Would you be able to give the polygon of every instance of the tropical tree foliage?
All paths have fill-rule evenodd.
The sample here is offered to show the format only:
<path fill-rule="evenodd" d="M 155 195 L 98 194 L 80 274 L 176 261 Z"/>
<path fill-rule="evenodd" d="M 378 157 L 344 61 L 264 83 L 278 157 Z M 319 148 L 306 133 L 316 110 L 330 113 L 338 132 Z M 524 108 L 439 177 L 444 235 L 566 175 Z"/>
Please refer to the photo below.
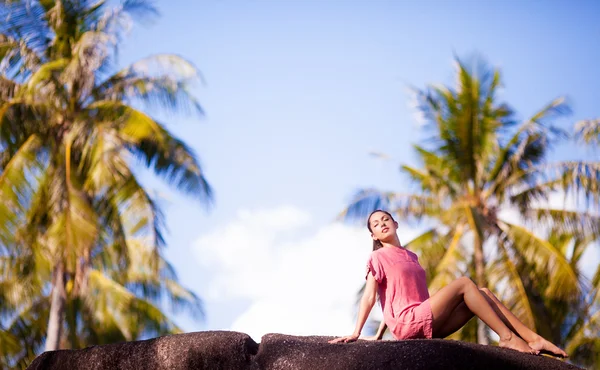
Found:
<path fill-rule="evenodd" d="M 590 120 L 583 120 L 579 122 L 575 125 L 576 136 L 584 142 L 588 144 L 592 144 L 596 145 L 600 144 L 600 119 L 592 119 Z"/>
<path fill-rule="evenodd" d="M 554 123 L 570 111 L 563 98 L 553 100 L 527 120 L 519 122 L 509 105 L 498 101 L 497 92 L 501 84 L 500 72 L 490 68 L 478 57 L 470 65 L 456 59 L 456 86 L 432 86 L 415 92 L 419 103 L 418 108 L 427 122 L 424 130 L 431 136 L 421 145 L 413 145 L 420 165 L 401 165 L 401 171 L 415 185 L 415 190 L 403 192 L 361 189 L 342 215 L 346 220 L 363 219 L 373 210 L 380 208 L 393 212 L 400 221 L 419 221 L 426 226 L 425 232 L 405 245 L 419 254 L 426 270 L 431 294 L 461 275 L 470 276 L 480 286 L 489 286 L 526 325 L 559 344 L 567 347 L 571 356 L 598 345 L 597 318 L 591 319 L 600 302 L 598 298 L 598 270 L 593 281 L 589 282 L 581 272 L 581 257 L 587 248 L 593 248 L 600 237 L 600 161 L 568 161 L 550 162 L 546 159 L 556 145 L 569 137 L 569 133 Z M 474 324 L 470 323 L 455 338 L 475 340 Z M 479 329 L 476 337 L 481 344 L 490 339 L 487 331 Z M 561 198 L 575 200 L 574 204 L 554 204 Z"/>
<path fill-rule="evenodd" d="M 202 114 L 201 108 L 190 92 L 190 86 L 198 77 L 197 69 L 182 57 L 174 55 L 155 55 L 118 70 L 116 57 L 119 45 L 134 16 L 146 19 L 157 14 L 156 9 L 143 0 L 127 0 L 116 7 L 110 7 L 107 1 L 61 0 L 4 0 L 0 6 L 0 192 L 3 201 L 0 205 L 0 322 L 3 328 L 0 337 L 4 366 L 22 366 L 42 349 L 74 348 L 179 331 L 163 311 L 164 303 L 170 302 L 176 308 L 187 308 L 197 315 L 202 313 L 199 298 L 178 283 L 175 272 L 162 256 L 164 220 L 156 200 L 140 182 L 134 170 L 135 165 L 147 167 L 177 189 L 207 205 L 213 196 L 194 152 L 151 114 L 161 112 Z"/>

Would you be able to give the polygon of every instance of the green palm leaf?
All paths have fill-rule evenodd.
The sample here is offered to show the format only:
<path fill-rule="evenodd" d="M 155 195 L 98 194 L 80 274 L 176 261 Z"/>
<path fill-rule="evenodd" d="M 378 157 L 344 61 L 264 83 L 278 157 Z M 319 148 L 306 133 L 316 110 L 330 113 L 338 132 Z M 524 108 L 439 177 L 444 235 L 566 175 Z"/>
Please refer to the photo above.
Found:
<path fill-rule="evenodd" d="M 600 239 L 600 216 L 593 213 L 582 211 L 548 208 L 531 208 L 525 212 L 527 213 L 529 222 L 537 224 L 548 229 L 553 229 L 565 233 L 576 235 L 585 238 L 589 238 L 590 242 Z"/>
<path fill-rule="evenodd" d="M 459 225 L 454 231 L 449 244 L 443 256 L 443 257 L 437 265 L 436 269 L 435 276 L 429 283 L 429 289 L 434 293 L 460 276 L 460 262 L 462 255 L 459 250 L 461 241 L 464 234 L 464 228 Z"/>
<path fill-rule="evenodd" d="M 186 111 L 199 114 L 203 113 L 201 106 L 189 91 L 190 86 L 200 77 L 197 68 L 190 62 L 179 56 L 170 54 L 160 54 L 138 61 L 107 79 L 95 88 L 92 93 L 98 100 L 104 100 L 116 102 L 133 102 L 138 101 L 144 103 L 146 107 L 160 107 L 175 112 Z"/>
<path fill-rule="evenodd" d="M 154 169 L 155 173 L 165 179 L 180 190 L 204 201 L 210 200 L 212 196 L 212 191 L 205 179 L 200 166 L 192 150 L 181 141 L 172 136 L 164 127 L 147 115 L 122 103 L 107 101 L 102 101 L 94 104 L 88 108 L 98 110 L 99 114 L 107 118 L 113 116 L 115 111 L 121 119 L 117 124 L 117 135 L 123 142 L 123 147 L 127 149 L 142 160 L 147 167 Z"/>
<path fill-rule="evenodd" d="M 536 329 L 535 320 L 535 316 L 528 297 L 524 284 L 516 266 L 511 259 L 503 241 L 498 242 L 501 252 L 501 257 L 494 264 L 490 272 L 491 280 L 494 281 L 493 286 L 497 286 L 501 281 L 505 280 L 508 287 L 514 288 L 510 295 L 508 295 L 507 299 L 503 299 L 503 301 L 511 311 L 516 316 L 528 327 L 535 331 Z"/>
<path fill-rule="evenodd" d="M 544 294 L 549 297 L 559 299 L 572 299 L 580 296 L 581 289 L 578 277 L 562 253 L 547 241 L 537 236 L 527 229 L 523 227 L 503 221 L 498 224 L 509 240 L 511 240 L 514 251 L 537 269 L 553 277 Z"/>
<path fill-rule="evenodd" d="M 89 308 L 91 312 L 101 313 L 109 316 L 122 333 L 124 337 L 130 340 L 145 330 L 152 330 L 158 334 L 162 334 L 179 331 L 176 325 L 170 320 L 156 307 L 150 303 L 142 299 L 138 298 L 127 289 L 106 276 L 95 270 L 91 270 L 89 275 L 90 279 L 90 296 L 86 299 L 86 304 Z M 98 321 L 103 317 L 96 317 Z M 140 328 L 140 324 L 145 325 Z"/>
<path fill-rule="evenodd" d="M 3 200 L 0 204 L 0 239 L 4 248 L 12 246 L 17 242 L 13 238 L 18 224 L 22 219 L 29 198 L 33 191 L 28 176 L 35 172 L 40 168 L 40 164 L 37 160 L 41 142 L 35 135 L 31 135 L 27 140 L 11 158 L 4 168 L 0 177 L 0 194 Z"/>

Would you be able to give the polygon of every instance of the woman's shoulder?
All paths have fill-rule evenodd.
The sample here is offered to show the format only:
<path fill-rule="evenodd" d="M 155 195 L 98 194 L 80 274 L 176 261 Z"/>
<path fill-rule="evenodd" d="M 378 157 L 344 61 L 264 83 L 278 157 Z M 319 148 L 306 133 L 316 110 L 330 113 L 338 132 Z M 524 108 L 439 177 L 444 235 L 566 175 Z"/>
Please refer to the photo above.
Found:
<path fill-rule="evenodd" d="M 380 255 L 385 252 L 384 251 L 385 247 L 381 247 L 383 248 L 380 248 L 371 252 L 370 257 L 370 258 L 379 256 Z"/>
<path fill-rule="evenodd" d="M 418 255 L 413 251 L 405 247 L 403 247 L 407 253 L 418 257 Z"/>
<path fill-rule="evenodd" d="M 370 253 L 368 259 L 368 263 L 379 263 L 380 261 L 380 252 L 382 248 L 375 250 Z"/>
<path fill-rule="evenodd" d="M 419 255 L 419 254 L 411 250 L 407 249 L 407 252 L 410 252 L 408 253 L 414 257 L 414 258 L 418 260 L 420 256 Z"/>
<path fill-rule="evenodd" d="M 383 247 L 371 252 L 369 259 L 378 261 L 382 262 L 392 257 L 393 257 L 393 250 L 391 256 L 389 250 L 390 248 Z"/>

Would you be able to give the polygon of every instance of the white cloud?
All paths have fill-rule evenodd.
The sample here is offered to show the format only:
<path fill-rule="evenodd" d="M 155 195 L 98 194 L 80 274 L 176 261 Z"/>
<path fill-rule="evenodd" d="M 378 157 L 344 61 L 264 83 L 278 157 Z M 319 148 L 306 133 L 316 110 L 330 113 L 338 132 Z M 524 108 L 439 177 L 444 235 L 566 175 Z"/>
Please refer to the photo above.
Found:
<path fill-rule="evenodd" d="M 364 280 L 366 261 L 371 250 L 372 241 L 366 228 L 356 228 L 337 223 L 312 226 L 310 215 L 293 207 L 280 207 L 273 210 L 242 211 L 226 225 L 198 239 L 194 245 L 194 252 L 203 270 L 210 271 L 209 278 L 201 284 L 208 288 L 202 295 L 206 303 L 231 301 L 242 298 L 249 299 L 251 303 L 243 313 L 232 319 L 230 330 L 245 332 L 258 341 L 264 334 L 273 332 L 297 335 L 345 335 L 351 333 L 355 326 L 354 305 L 357 292 Z M 400 234 L 404 242 L 416 235 L 416 231 L 406 231 Z M 303 228 L 312 232 L 308 235 L 298 236 Z M 373 311 L 381 310 L 376 306 Z"/>

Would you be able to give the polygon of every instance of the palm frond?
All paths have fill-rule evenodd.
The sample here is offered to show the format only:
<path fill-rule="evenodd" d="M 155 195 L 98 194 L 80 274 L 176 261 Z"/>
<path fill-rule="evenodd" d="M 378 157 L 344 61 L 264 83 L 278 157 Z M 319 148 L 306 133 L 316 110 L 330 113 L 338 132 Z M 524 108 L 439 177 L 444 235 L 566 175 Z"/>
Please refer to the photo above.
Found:
<path fill-rule="evenodd" d="M 399 220 L 405 220 L 411 218 L 415 218 L 419 219 L 432 214 L 438 213 L 442 211 L 439 201 L 436 197 L 424 195 L 408 194 L 404 194 L 392 192 L 384 192 L 373 189 L 365 189 L 357 192 L 349 206 L 338 215 L 338 219 L 343 219 L 349 221 L 358 219 L 366 221 L 366 217 L 373 211 L 377 209 L 381 209 L 389 211 L 397 216 Z"/>
<path fill-rule="evenodd" d="M 429 289 L 434 293 L 454 280 L 458 277 L 460 272 L 459 268 L 460 264 L 458 263 L 462 257 L 460 249 L 461 240 L 464 234 L 464 226 L 459 225 L 453 233 L 452 238 L 443 256 L 443 257 L 437 265 L 434 278 L 429 282 Z"/>
<path fill-rule="evenodd" d="M 597 355 L 598 354 L 597 350 L 600 349 L 600 338 L 593 334 L 600 332 L 600 310 L 593 315 L 590 318 L 586 324 L 580 328 L 578 332 L 574 335 L 567 345 L 565 350 L 572 358 L 580 363 L 584 363 L 590 361 L 590 360 L 597 364 L 600 363 L 600 359 Z"/>
<path fill-rule="evenodd" d="M 522 124 L 503 147 L 497 156 L 493 167 L 489 173 L 488 179 L 492 182 L 494 188 L 499 186 L 514 172 L 516 168 L 522 168 L 537 163 L 549 147 L 546 143 L 549 134 L 559 135 L 563 137 L 567 135 L 564 131 L 548 124 L 548 122 L 556 118 L 561 117 L 569 113 L 570 109 L 564 98 L 557 98 L 535 114 L 528 120 L 522 123 Z"/>
<path fill-rule="evenodd" d="M 13 356 L 20 351 L 21 345 L 19 339 L 11 333 L 0 328 L 0 356 L 4 357 L 11 355 Z M 10 367 L 9 363 L 5 360 L 6 361 L 0 361 L 0 363 L 5 362 L 2 367 Z"/>
<path fill-rule="evenodd" d="M 41 146 L 41 140 L 36 136 L 32 135 L 27 140 L 11 158 L 8 163 L 4 168 L 0 177 L 0 194 L 3 200 L 0 204 L 0 239 L 4 247 L 15 245 L 13 238 L 17 226 L 24 215 L 26 208 L 29 203 L 29 199 L 34 190 L 34 185 L 31 180 L 31 175 L 35 170 L 40 168 L 41 164 L 37 161 L 38 157 L 38 152 Z"/>
<path fill-rule="evenodd" d="M 124 287 L 96 270 L 91 270 L 89 275 L 90 279 L 90 289 L 91 295 L 86 299 L 86 303 L 92 312 L 103 313 L 110 316 L 112 321 L 118 326 L 125 338 L 133 338 L 144 332 L 148 332 L 160 335 L 179 332 L 178 327 L 160 311 L 157 307 L 146 301 L 137 297 Z M 102 321 L 103 317 L 96 314 L 96 320 Z"/>
<path fill-rule="evenodd" d="M 40 51 L 45 49 L 50 41 L 48 26 L 45 20 L 45 10 L 38 1 L 20 1 L 5 1 L 0 6 L 0 33 L 4 34 L 14 39 L 22 40 L 26 40 L 28 47 Z"/>
<path fill-rule="evenodd" d="M 510 257 L 506 246 L 504 245 L 505 241 L 499 240 L 498 244 L 502 255 L 493 263 L 489 273 L 491 282 L 493 280 L 492 286 L 497 286 L 503 281 L 509 291 L 505 296 L 504 303 L 509 309 L 516 316 L 529 328 L 534 331 L 536 330 L 535 319 L 535 315 L 530 303 L 527 292 L 517 267 Z"/>
<path fill-rule="evenodd" d="M 48 85 L 52 83 L 54 88 L 60 86 L 55 75 L 57 72 L 61 72 L 66 68 L 69 63 L 69 60 L 65 58 L 53 60 L 40 66 L 30 77 L 24 87 L 17 96 L 34 102 L 34 94 Z"/>
<path fill-rule="evenodd" d="M 453 184 L 445 178 L 443 176 L 440 172 L 435 169 L 426 167 L 423 169 L 419 169 L 406 165 L 401 165 L 401 171 L 407 174 L 412 181 L 418 183 L 421 188 L 426 192 L 430 194 L 437 194 L 437 196 L 443 199 L 443 197 L 456 194 L 459 192 Z"/>
<path fill-rule="evenodd" d="M 600 162 L 586 161 L 562 161 L 548 164 L 541 164 L 530 168 L 517 174 L 506 181 L 507 186 L 513 186 L 519 183 L 521 178 L 535 174 L 539 182 L 536 186 L 539 192 L 559 191 L 567 196 L 572 196 L 577 202 L 576 206 L 581 205 L 581 199 L 585 200 L 585 206 L 590 209 L 595 210 L 599 210 L 600 200 Z"/>
<path fill-rule="evenodd" d="M 563 254 L 547 241 L 537 236 L 527 229 L 520 226 L 503 221 L 498 224 L 507 237 L 512 243 L 513 250 L 537 269 L 547 275 L 552 277 L 544 294 L 550 298 L 569 300 L 579 297 L 581 293 L 580 283 L 578 278 L 572 267 Z"/>
<path fill-rule="evenodd" d="M 587 144 L 600 144 L 600 119 L 591 119 L 589 120 L 584 120 L 580 121 L 575 124 L 575 134 L 577 138 Z"/>
<path fill-rule="evenodd" d="M 596 210 L 600 210 L 600 162 L 559 162 L 548 168 L 553 172 L 558 171 L 558 174 L 554 173 L 556 177 L 560 178 L 562 182 L 560 190 L 567 194 L 571 194 L 577 200 L 584 198 L 586 202 L 585 206 Z"/>
<path fill-rule="evenodd" d="M 136 239 L 128 241 L 128 254 L 130 257 L 129 265 L 123 279 L 123 281 L 128 289 L 138 296 L 156 304 L 160 304 L 165 298 L 169 302 L 173 311 L 177 312 L 183 309 L 189 311 L 193 316 L 200 317 L 204 316 L 201 300 L 191 291 L 179 284 L 172 268 L 164 258 L 160 254 L 154 245 L 145 243 L 143 240 Z"/>
<path fill-rule="evenodd" d="M 552 193 L 557 193 L 562 183 L 562 179 L 552 179 L 548 180 L 542 179 L 538 183 L 532 184 L 524 189 L 515 192 L 514 187 L 508 186 L 495 189 L 496 193 L 503 193 L 503 189 L 510 189 L 513 193 L 509 194 L 508 203 L 517 207 L 520 212 L 525 215 L 527 211 L 535 202 L 548 201 Z"/>
<path fill-rule="evenodd" d="M 3 352 L 2 355 L 6 356 L 11 368 L 16 368 L 25 370 L 42 349 L 45 341 L 47 319 L 50 307 L 49 300 L 45 296 L 38 297 L 32 302 L 16 311 L 6 328 L 6 332 L 18 340 L 18 349 L 15 353 Z"/>
<path fill-rule="evenodd" d="M 588 212 L 582 211 L 562 209 L 546 208 L 531 208 L 525 211 L 527 217 L 526 219 L 528 223 L 535 224 L 553 230 L 578 236 L 584 238 L 589 237 L 589 242 L 600 239 L 600 215 Z"/>
<path fill-rule="evenodd" d="M 171 302 L 171 308 L 176 312 L 181 309 L 185 309 L 197 318 L 202 318 L 205 314 L 202 303 L 199 297 L 192 291 L 179 284 L 176 280 L 166 279 L 164 283 L 165 295 L 168 297 L 168 301 Z"/>
<path fill-rule="evenodd" d="M 67 260 L 67 269 L 70 271 L 76 271 L 75 267 L 79 262 L 79 257 L 85 256 L 94 244 L 98 235 L 99 228 L 97 215 L 94 211 L 91 204 L 91 199 L 81 190 L 81 184 L 75 183 L 76 177 L 72 176 L 71 149 L 71 144 L 73 139 L 72 135 L 66 139 L 66 146 L 64 154 L 64 162 L 65 170 L 63 206 L 60 213 L 56 215 L 51 225 L 48 230 L 48 246 L 55 258 L 62 259 L 64 256 Z"/>
<path fill-rule="evenodd" d="M 427 172 L 433 179 L 427 182 L 434 186 L 427 187 L 422 185 L 423 190 L 427 190 L 433 193 L 437 193 L 435 189 L 439 189 L 437 192 L 445 188 L 447 195 L 454 196 L 461 193 L 461 189 L 455 185 L 460 181 L 460 175 L 455 173 L 453 170 L 455 168 L 449 159 L 425 148 L 418 145 L 413 145 L 414 148 L 424 165 L 424 169 L 421 171 L 413 167 L 405 166 L 401 166 L 401 170 L 405 169 L 413 173 Z M 421 182 L 418 176 L 415 180 Z M 446 195 L 444 194 L 440 194 L 440 198 Z"/>
<path fill-rule="evenodd" d="M 105 9 L 105 0 L 96 2 L 98 3 L 86 12 L 86 17 L 93 26 L 91 28 L 97 31 L 113 35 L 120 41 L 123 34 L 129 31 L 132 25 L 134 19 L 138 19 L 142 21 L 150 20 L 158 15 L 158 10 L 149 2 L 145 0 L 127 0 L 123 1 L 117 6 L 110 9 Z"/>
<path fill-rule="evenodd" d="M 0 305 L 0 317 L 5 318 L 10 318 L 15 313 L 32 304 L 43 292 L 46 285 L 46 281 L 52 276 L 40 270 L 39 275 L 36 263 L 40 256 L 35 256 L 30 253 L 23 253 L 23 256 L 8 256 L 0 257 L 0 282 L 2 305 Z"/>
<path fill-rule="evenodd" d="M 190 87 L 199 77 L 199 73 L 196 67 L 190 62 L 177 55 L 159 54 L 139 61 L 113 75 L 97 86 L 93 92 L 96 100 L 102 100 L 133 103 L 138 102 L 144 103 L 147 108 L 154 109 L 159 107 L 175 113 L 182 111 L 203 115 L 203 111 L 200 105 L 190 92 Z"/>
<path fill-rule="evenodd" d="M 96 84 L 96 74 L 98 70 L 102 68 L 110 54 L 110 48 L 115 42 L 114 38 L 107 34 L 95 31 L 87 31 L 81 35 L 79 39 L 72 47 L 72 55 L 64 69 L 61 75 L 61 82 L 65 84 L 71 93 L 70 95 L 76 98 L 82 104 L 87 100 L 93 89 Z"/>
<path fill-rule="evenodd" d="M 142 160 L 147 167 L 153 169 L 156 174 L 162 177 L 179 190 L 195 197 L 206 203 L 210 202 L 212 198 L 212 189 L 204 177 L 201 167 L 192 150 L 182 141 L 176 138 L 160 124 L 144 113 L 122 103 L 109 101 L 100 101 L 88 107 L 95 110 L 104 117 L 119 116 L 117 124 L 118 137 L 122 140 L 125 148 Z"/>
<path fill-rule="evenodd" d="M 121 185 L 113 195 L 114 201 L 118 203 L 119 214 L 128 237 L 137 237 L 144 236 L 149 239 L 156 248 L 164 246 L 164 239 L 163 235 L 165 228 L 164 217 L 160 208 L 156 202 L 152 199 L 133 174 L 125 178 Z"/>

